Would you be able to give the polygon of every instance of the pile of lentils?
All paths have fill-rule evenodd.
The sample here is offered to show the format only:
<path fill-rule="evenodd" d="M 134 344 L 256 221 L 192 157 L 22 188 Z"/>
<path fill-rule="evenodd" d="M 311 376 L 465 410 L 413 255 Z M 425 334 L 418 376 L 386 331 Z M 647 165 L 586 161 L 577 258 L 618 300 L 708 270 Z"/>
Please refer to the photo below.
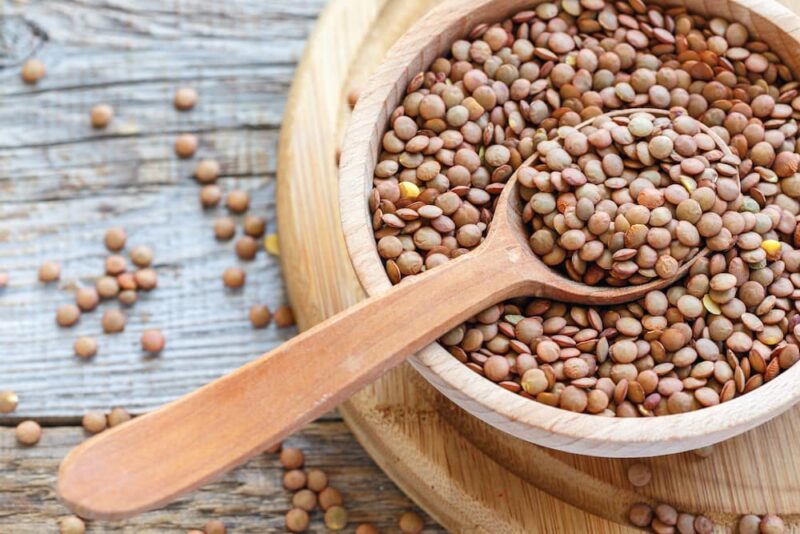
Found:
<path fill-rule="evenodd" d="M 534 167 L 522 166 L 517 174 L 524 207 L 523 220 L 531 225 L 530 247 L 548 266 L 561 266 L 572 279 L 591 285 L 602 283 L 613 286 L 645 283 L 658 278 L 670 279 L 676 275 L 681 264 L 694 257 L 701 245 L 715 251 L 728 251 L 737 236 L 722 223 L 730 202 L 737 202 L 741 199 L 737 168 L 742 162 L 703 129 L 700 123 L 688 115 L 662 116 L 641 112 L 613 118 L 604 115 L 579 128 L 564 126 L 559 131 L 560 139 L 540 142 L 536 148 L 542 163 Z"/>
<path fill-rule="evenodd" d="M 669 274 L 696 249 L 707 245 L 712 252 L 693 263 L 688 275 L 671 287 L 626 305 L 589 307 L 531 298 L 514 299 L 493 305 L 443 336 L 439 341 L 469 368 L 512 392 L 562 409 L 605 416 L 638 417 L 681 413 L 724 402 L 760 387 L 797 362 L 800 315 L 800 233 L 797 228 L 800 193 L 797 119 L 800 115 L 798 84 L 780 58 L 739 23 L 638 1 L 567 0 L 539 5 L 496 24 L 481 24 L 411 80 L 383 138 L 369 201 L 378 251 L 394 284 L 479 247 L 491 222 L 495 202 L 513 172 L 535 152 L 544 157 L 544 166 L 519 173 L 535 253 L 568 276 L 598 284 L 638 283 Z M 578 136 L 577 126 L 612 110 L 654 107 L 672 112 L 671 126 L 658 119 L 608 123 L 611 142 L 596 124 Z M 696 131 L 687 118 L 695 119 L 729 146 L 734 157 L 720 156 L 704 131 Z M 608 157 L 613 146 L 621 158 Z"/>

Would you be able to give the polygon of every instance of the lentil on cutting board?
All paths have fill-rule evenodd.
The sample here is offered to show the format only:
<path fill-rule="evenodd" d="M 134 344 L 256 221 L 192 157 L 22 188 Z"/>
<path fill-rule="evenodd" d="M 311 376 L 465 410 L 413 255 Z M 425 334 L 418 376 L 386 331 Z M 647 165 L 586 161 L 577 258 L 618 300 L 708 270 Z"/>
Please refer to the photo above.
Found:
<path fill-rule="evenodd" d="M 712 249 L 709 257 L 697 260 L 684 280 L 624 306 L 589 307 L 529 298 L 514 299 L 492 306 L 444 335 L 439 341 L 466 366 L 513 393 L 568 410 L 608 416 L 637 417 L 680 413 L 725 402 L 759 387 L 800 360 L 800 256 L 799 245 L 800 185 L 797 119 L 800 115 L 798 84 L 785 64 L 738 23 L 687 14 L 684 7 L 601 1 L 545 3 L 498 23 L 479 25 L 410 81 L 404 98 L 391 115 L 376 166 L 369 204 L 378 251 L 393 283 L 440 265 L 479 246 L 491 222 L 494 204 L 509 178 L 525 159 L 538 152 L 541 162 L 518 173 L 524 218 L 531 228 L 531 247 L 547 263 L 579 281 L 619 285 L 667 277 L 704 245 Z M 671 110 L 670 120 L 639 114 L 576 130 L 577 125 L 611 110 L 646 107 Z M 721 156 L 713 138 L 690 119 L 696 119 L 729 146 L 736 157 Z"/>
<path fill-rule="evenodd" d="M 219 176 L 221 171 L 219 163 L 216 160 L 204 159 L 198 162 L 194 174 L 198 182 L 205 184 L 215 182 Z"/>
<path fill-rule="evenodd" d="M 109 333 L 118 333 L 123 331 L 125 327 L 126 319 L 125 315 L 119 309 L 108 309 L 103 314 L 101 322 L 104 332 Z"/>
<path fill-rule="evenodd" d="M 272 316 L 271 312 L 266 305 L 252 305 L 249 311 L 249 318 L 251 323 L 254 328 L 265 328 L 271 322 Z"/>
<path fill-rule="evenodd" d="M 213 226 L 216 239 L 224 241 L 229 240 L 235 235 L 236 227 L 235 221 L 230 217 L 220 217 L 220 218 L 215 219 Z"/>
<path fill-rule="evenodd" d="M 241 268 L 235 267 L 228 267 L 223 274 L 223 282 L 228 288 L 235 289 L 241 288 L 245 284 L 246 278 L 246 273 Z"/>
<path fill-rule="evenodd" d="M 107 230 L 104 239 L 104 244 L 109 251 L 118 252 L 124 249 L 127 239 L 127 234 L 125 230 L 121 228 L 115 227 Z"/>
<path fill-rule="evenodd" d="M 403 534 L 420 534 L 424 528 L 424 522 L 421 516 L 415 512 L 409 511 L 402 514 L 399 520 L 399 528 Z"/>
<path fill-rule="evenodd" d="M 334 505 L 326 510 L 324 516 L 324 520 L 326 527 L 330 530 L 336 531 L 343 530 L 347 525 L 349 518 L 346 509 L 338 505 Z"/>
<path fill-rule="evenodd" d="M 240 190 L 231 190 L 226 197 L 226 208 L 233 213 L 240 214 L 245 212 L 249 207 L 250 200 L 247 192 Z"/>
<path fill-rule="evenodd" d="M 107 418 L 109 427 L 115 427 L 120 425 L 130 420 L 132 417 L 128 411 L 121 407 L 114 407 L 110 412 Z"/>
<path fill-rule="evenodd" d="M 199 194 L 201 205 L 205 208 L 211 208 L 218 205 L 222 198 L 222 190 L 217 184 L 210 184 L 202 187 Z"/>

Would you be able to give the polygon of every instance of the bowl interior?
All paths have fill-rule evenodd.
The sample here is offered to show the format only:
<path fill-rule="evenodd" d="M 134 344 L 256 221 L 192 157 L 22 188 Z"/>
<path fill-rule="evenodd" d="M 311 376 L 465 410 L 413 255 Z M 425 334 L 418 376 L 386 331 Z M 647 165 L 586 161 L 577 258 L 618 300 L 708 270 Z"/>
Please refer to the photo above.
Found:
<path fill-rule="evenodd" d="M 500 387 L 471 371 L 435 341 L 410 359 L 413 366 L 442 393 L 473 415 L 503 431 L 528 441 L 567 452 L 609 457 L 652 456 L 686 451 L 722 441 L 754 427 L 783 412 L 800 399 L 800 389 L 793 386 L 800 377 L 800 365 L 796 365 L 756 390 L 723 404 L 684 414 L 647 418 L 609 418 L 570 412 L 523 398 Z M 367 202 L 372 184 L 373 171 L 389 116 L 404 96 L 406 86 L 415 74 L 424 70 L 456 40 L 465 37 L 477 24 L 497 22 L 516 12 L 530 8 L 544 0 L 450 0 L 435 8 L 402 37 L 389 52 L 359 100 L 346 133 L 340 168 L 340 205 L 342 225 L 348 250 L 361 284 L 369 295 L 379 294 L 392 287 L 376 249 Z M 800 17 L 772 0 L 740 0 L 712 2 L 685 0 L 667 3 L 686 6 L 691 12 L 710 17 L 718 16 L 744 24 L 754 37 L 767 43 L 796 75 L 800 72 Z"/>

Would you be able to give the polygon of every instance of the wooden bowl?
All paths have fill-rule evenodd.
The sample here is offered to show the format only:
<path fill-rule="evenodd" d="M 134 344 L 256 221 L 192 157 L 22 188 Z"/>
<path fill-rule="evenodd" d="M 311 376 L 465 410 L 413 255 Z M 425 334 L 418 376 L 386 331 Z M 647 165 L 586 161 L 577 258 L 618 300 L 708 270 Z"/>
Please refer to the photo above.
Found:
<path fill-rule="evenodd" d="M 778 415 L 800 400 L 800 365 L 796 365 L 756 390 L 719 405 L 683 414 L 646 418 L 611 418 L 574 413 L 535 402 L 508 391 L 470 370 L 437 343 L 432 343 L 409 360 L 413 366 L 442 393 L 469 413 L 498 429 L 533 443 L 573 453 L 610 457 L 654 456 L 682 452 L 719 442 L 746 431 Z M 359 100 L 346 133 L 341 161 L 340 182 L 340 208 L 345 240 L 356 272 L 365 291 L 373 296 L 386 291 L 391 285 L 376 249 L 367 202 L 372 185 L 373 171 L 390 114 L 403 98 L 406 86 L 413 76 L 426 68 L 456 40 L 465 37 L 477 24 L 497 22 L 518 11 L 528 9 L 544 0 L 454 0 L 440 5 L 413 26 L 388 53 Z M 682 0 L 668 3 L 687 6 L 690 11 L 706 16 L 718 16 L 744 24 L 753 36 L 767 43 L 797 75 L 800 71 L 800 17 L 772 0 L 742 0 L 718 1 Z"/>

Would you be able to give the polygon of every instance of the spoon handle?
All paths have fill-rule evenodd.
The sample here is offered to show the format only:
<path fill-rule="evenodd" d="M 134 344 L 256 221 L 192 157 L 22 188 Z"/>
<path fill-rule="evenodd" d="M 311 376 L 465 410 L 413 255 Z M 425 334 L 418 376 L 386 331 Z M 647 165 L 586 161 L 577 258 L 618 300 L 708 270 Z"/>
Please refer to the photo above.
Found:
<path fill-rule="evenodd" d="M 165 504 L 227 472 L 329 410 L 438 337 L 485 308 L 518 292 L 521 284 L 508 264 L 508 251 L 489 247 L 460 257 L 421 276 L 412 277 L 379 296 L 367 299 L 296 337 L 236 371 L 150 413 L 90 439 L 70 452 L 60 466 L 58 495 L 77 514 L 86 518 L 115 519 L 127 517 Z"/>

